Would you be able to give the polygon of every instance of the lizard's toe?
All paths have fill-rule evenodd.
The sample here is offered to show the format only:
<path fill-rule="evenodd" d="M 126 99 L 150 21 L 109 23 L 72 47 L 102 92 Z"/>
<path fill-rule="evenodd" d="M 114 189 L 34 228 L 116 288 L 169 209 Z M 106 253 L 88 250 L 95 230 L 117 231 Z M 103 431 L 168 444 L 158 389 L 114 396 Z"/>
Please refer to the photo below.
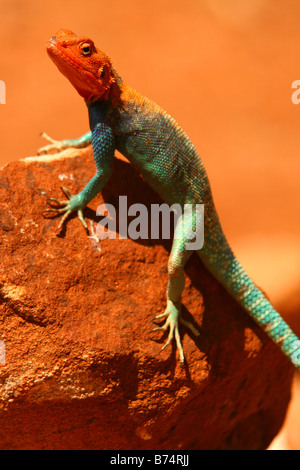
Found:
<path fill-rule="evenodd" d="M 64 222 L 67 218 L 72 212 L 76 211 L 78 218 L 85 229 L 88 230 L 88 228 L 83 216 L 83 208 L 82 203 L 78 195 L 72 195 L 70 191 L 66 187 L 61 187 L 61 189 L 65 195 L 69 199 L 61 201 L 56 198 L 47 198 L 47 203 L 52 207 L 42 211 L 43 216 L 46 213 L 54 213 L 57 215 L 63 215 L 57 228 L 59 230 L 62 226 Z"/>
<path fill-rule="evenodd" d="M 37 154 L 38 155 L 47 154 L 53 152 L 51 151 L 56 151 L 60 152 L 62 150 L 63 146 L 62 141 L 58 141 L 53 139 L 45 133 L 43 131 L 40 136 L 44 138 L 51 143 L 38 149 Z"/>
<path fill-rule="evenodd" d="M 165 316 L 168 316 L 164 324 L 153 329 L 152 331 L 166 331 L 169 327 L 169 334 L 167 340 L 161 349 L 162 352 L 171 342 L 175 338 L 178 351 L 179 351 L 180 361 L 182 364 L 185 360 L 185 359 L 182 345 L 179 332 L 180 312 L 180 307 L 176 306 L 172 302 L 168 302 L 168 306 L 164 313 L 155 317 L 155 319 L 159 319 Z"/>

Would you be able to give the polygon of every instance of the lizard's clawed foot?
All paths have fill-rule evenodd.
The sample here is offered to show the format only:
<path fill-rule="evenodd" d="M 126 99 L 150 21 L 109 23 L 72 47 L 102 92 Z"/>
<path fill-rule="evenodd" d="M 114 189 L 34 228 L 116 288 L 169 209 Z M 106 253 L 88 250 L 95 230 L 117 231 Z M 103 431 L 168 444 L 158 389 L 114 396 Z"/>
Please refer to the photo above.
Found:
<path fill-rule="evenodd" d="M 50 136 L 43 132 L 42 134 L 41 132 L 41 137 L 45 138 L 46 140 L 50 142 L 51 143 L 47 145 L 42 147 L 37 151 L 37 155 L 47 154 L 53 151 L 56 151 L 60 152 L 64 148 L 63 141 L 58 141 L 51 138 Z"/>
<path fill-rule="evenodd" d="M 161 349 L 161 351 L 165 349 L 171 342 L 175 336 L 176 343 L 179 353 L 181 363 L 184 363 L 185 359 L 182 345 L 179 332 L 179 324 L 182 324 L 188 328 L 197 336 L 201 333 L 189 322 L 183 319 L 181 315 L 181 303 L 174 303 L 168 299 L 166 311 L 160 315 L 156 316 L 154 320 L 160 319 L 166 316 L 168 316 L 163 326 L 157 327 L 152 330 L 153 331 L 161 330 L 166 331 L 169 327 L 169 335 L 167 341 Z"/>
<path fill-rule="evenodd" d="M 83 216 L 83 207 L 82 202 L 79 194 L 73 196 L 68 189 L 62 186 L 61 189 L 65 195 L 69 199 L 61 201 L 56 198 L 48 198 L 47 202 L 51 207 L 51 209 L 46 209 L 41 213 L 50 213 L 63 214 L 60 222 L 57 228 L 59 230 L 62 226 L 67 217 L 73 212 L 76 211 L 79 219 L 86 231 L 88 228 Z"/>

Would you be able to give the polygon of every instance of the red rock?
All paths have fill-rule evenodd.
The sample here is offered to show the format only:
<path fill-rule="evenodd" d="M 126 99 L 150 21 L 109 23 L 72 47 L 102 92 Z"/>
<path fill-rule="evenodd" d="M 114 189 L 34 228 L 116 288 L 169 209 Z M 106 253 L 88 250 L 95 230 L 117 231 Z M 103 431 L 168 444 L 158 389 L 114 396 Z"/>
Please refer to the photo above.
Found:
<path fill-rule="evenodd" d="M 169 243 L 161 240 L 101 240 L 99 244 L 87 236 L 77 217 L 71 217 L 60 234 L 54 234 L 59 219 L 47 220 L 41 216 L 48 196 L 61 197 L 59 186 L 63 184 L 76 194 L 95 172 L 90 150 L 78 152 L 64 152 L 61 159 L 43 157 L 10 163 L 0 172 L 0 227 L 2 231 L 0 281 L 0 338 L 6 345 L 6 363 L 0 366 L 1 393 L 0 432 L 0 448 L 8 449 L 265 449 L 281 427 L 289 400 L 293 368 L 277 348 L 204 268 L 196 256 L 191 258 L 186 269 L 187 280 L 183 298 L 184 316 L 200 329 L 201 334 L 198 339 L 182 328 L 182 339 L 187 361 L 181 368 L 175 347 L 159 352 L 165 339 L 160 332 L 151 332 L 153 317 L 164 311 Z M 95 226 L 99 219 L 94 212 L 102 201 L 116 205 L 119 195 L 128 195 L 128 204 L 161 202 L 133 168 L 126 161 L 116 160 L 113 175 L 103 193 L 90 203 L 84 214 Z"/>

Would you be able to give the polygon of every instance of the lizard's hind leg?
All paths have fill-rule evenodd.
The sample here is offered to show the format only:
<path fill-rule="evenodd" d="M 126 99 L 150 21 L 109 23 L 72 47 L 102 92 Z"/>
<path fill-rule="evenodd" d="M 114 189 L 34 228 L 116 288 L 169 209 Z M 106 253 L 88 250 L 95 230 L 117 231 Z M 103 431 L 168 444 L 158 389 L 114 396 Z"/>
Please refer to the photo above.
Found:
<path fill-rule="evenodd" d="M 189 241 L 195 237 L 195 232 L 189 233 L 192 229 L 192 213 L 185 213 L 183 217 L 178 220 L 171 252 L 168 263 L 167 307 L 164 313 L 155 317 L 155 320 L 168 316 L 163 326 L 157 327 L 152 331 L 161 330 L 167 330 L 169 327 L 169 335 L 167 340 L 162 349 L 162 350 L 169 345 L 174 337 L 175 338 L 180 357 L 180 362 L 184 362 L 184 354 L 179 332 L 179 325 L 180 323 L 187 327 L 197 336 L 201 333 L 189 322 L 183 319 L 181 313 L 181 296 L 185 285 L 184 266 L 193 252 L 192 250 L 187 249 Z M 189 232 L 186 228 L 190 228 Z"/>

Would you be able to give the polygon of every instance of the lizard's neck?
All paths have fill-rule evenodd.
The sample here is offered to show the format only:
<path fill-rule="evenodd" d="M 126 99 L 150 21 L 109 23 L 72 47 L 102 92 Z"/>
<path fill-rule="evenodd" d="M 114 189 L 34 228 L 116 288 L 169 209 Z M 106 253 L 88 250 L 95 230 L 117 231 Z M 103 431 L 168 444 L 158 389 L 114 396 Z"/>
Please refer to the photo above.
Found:
<path fill-rule="evenodd" d="M 113 66 L 111 69 L 113 73 L 114 81 L 114 82 L 111 86 L 108 96 L 111 102 L 112 107 L 115 108 L 122 107 L 122 98 L 121 98 L 123 86 L 124 86 L 124 82 L 123 81 L 116 70 L 115 70 Z"/>
<path fill-rule="evenodd" d="M 89 118 L 90 127 L 91 131 L 93 131 L 95 126 L 100 123 L 106 123 L 107 119 L 111 106 L 110 100 L 109 99 L 104 101 L 99 101 L 87 103 Z"/>
<path fill-rule="evenodd" d="M 121 78 L 113 67 L 111 67 L 111 74 L 112 80 L 110 86 L 104 91 L 100 97 L 96 95 L 91 94 L 87 100 L 84 95 L 79 92 L 85 99 L 85 101 L 89 109 L 92 107 L 93 103 L 98 103 L 101 107 L 101 102 L 105 107 L 105 103 L 109 102 L 110 106 L 113 108 L 117 108 L 122 107 L 122 100 L 121 96 L 123 92 L 124 84 L 123 80 Z"/>

